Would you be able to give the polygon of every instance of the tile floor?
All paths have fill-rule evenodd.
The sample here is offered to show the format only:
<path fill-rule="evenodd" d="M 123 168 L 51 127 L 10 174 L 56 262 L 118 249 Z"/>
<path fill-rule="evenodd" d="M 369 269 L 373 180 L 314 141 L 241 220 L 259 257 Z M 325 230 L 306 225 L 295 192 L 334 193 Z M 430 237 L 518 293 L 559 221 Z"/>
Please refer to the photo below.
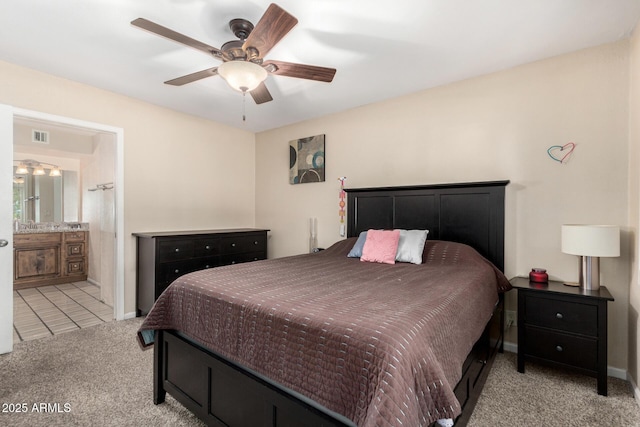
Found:
<path fill-rule="evenodd" d="M 113 308 L 100 301 L 100 289 L 87 281 L 18 290 L 13 292 L 14 306 L 14 343 L 31 340 L 97 325 L 113 320 Z"/>

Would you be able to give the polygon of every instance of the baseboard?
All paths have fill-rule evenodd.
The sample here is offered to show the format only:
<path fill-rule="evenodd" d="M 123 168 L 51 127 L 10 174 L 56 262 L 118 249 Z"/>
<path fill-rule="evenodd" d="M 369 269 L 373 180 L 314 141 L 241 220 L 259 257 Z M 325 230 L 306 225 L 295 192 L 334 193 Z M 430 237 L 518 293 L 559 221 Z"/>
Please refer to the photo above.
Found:
<path fill-rule="evenodd" d="M 632 387 L 633 392 L 635 400 L 639 407 L 640 405 L 640 390 L 635 382 L 631 376 L 632 375 L 628 375 L 627 381 L 628 380 Z"/>
<path fill-rule="evenodd" d="M 634 383 L 631 381 L 627 371 L 623 369 L 607 366 L 607 375 L 611 377 L 629 381 L 634 385 L 634 393 L 640 406 L 640 389 L 636 388 Z M 513 353 L 517 354 L 518 344 L 506 341 L 504 343 L 504 350 Z"/>
<path fill-rule="evenodd" d="M 626 381 L 629 380 L 629 376 L 627 371 L 623 369 L 622 369 L 609 366 L 607 368 L 607 375 L 611 377 L 621 379 Z"/>
<path fill-rule="evenodd" d="M 125 321 L 127 319 L 131 319 L 136 317 L 136 312 L 132 312 L 128 313 L 125 313 L 124 317 Z"/>
<path fill-rule="evenodd" d="M 87 278 L 87 282 L 88 282 L 98 287 L 101 287 L 101 284 L 95 280 L 91 278 Z"/>
<path fill-rule="evenodd" d="M 517 345 L 518 344 L 506 341 L 504 343 L 504 350 L 508 352 L 515 353 L 517 354 Z"/>

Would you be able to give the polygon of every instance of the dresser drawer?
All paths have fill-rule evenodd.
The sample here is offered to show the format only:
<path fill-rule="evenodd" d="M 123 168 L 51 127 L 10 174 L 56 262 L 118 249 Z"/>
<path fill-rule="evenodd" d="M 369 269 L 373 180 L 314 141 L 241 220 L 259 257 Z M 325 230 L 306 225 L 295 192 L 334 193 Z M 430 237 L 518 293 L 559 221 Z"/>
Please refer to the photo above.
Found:
<path fill-rule="evenodd" d="M 241 235 L 230 237 L 224 237 L 221 241 L 221 251 L 225 254 L 232 254 L 246 252 L 266 252 L 266 233 L 255 233 L 257 234 L 245 235 Z"/>
<path fill-rule="evenodd" d="M 242 253 L 225 255 L 221 257 L 221 265 L 229 265 L 241 263 L 261 260 L 266 259 L 266 252 L 251 252 L 249 253 Z"/>
<path fill-rule="evenodd" d="M 196 270 L 197 263 L 191 259 L 186 260 L 163 263 L 160 266 L 160 270 L 158 280 L 160 284 L 167 286 L 176 279 L 181 276 L 188 273 Z"/>
<path fill-rule="evenodd" d="M 530 295 L 526 297 L 525 306 L 525 320 L 528 325 L 534 325 L 579 334 L 597 337 L 598 333 L 598 306 L 563 300 L 538 297 Z"/>
<path fill-rule="evenodd" d="M 194 255 L 194 242 L 191 238 L 190 240 L 164 240 L 159 242 L 159 248 L 158 261 L 161 262 L 192 258 Z"/>
<path fill-rule="evenodd" d="M 205 238 L 203 239 L 198 239 L 194 240 L 194 256 L 196 257 L 215 256 L 220 254 L 220 238 Z"/>
<path fill-rule="evenodd" d="M 194 260 L 194 266 L 193 271 L 195 271 L 212 268 L 217 267 L 221 265 L 220 256 L 214 256 L 210 257 L 199 258 Z"/>
<path fill-rule="evenodd" d="M 532 327 L 526 327 L 526 334 L 527 344 L 526 351 L 526 355 L 560 363 L 592 371 L 596 371 L 598 366 L 597 353 L 597 339 L 581 337 Z"/>

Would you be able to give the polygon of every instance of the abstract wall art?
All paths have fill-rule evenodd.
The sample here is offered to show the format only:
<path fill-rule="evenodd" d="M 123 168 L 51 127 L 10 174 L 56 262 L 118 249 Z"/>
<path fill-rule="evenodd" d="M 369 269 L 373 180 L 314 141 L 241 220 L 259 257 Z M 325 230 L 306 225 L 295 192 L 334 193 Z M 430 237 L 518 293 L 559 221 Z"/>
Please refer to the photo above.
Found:
<path fill-rule="evenodd" d="M 289 180 L 290 184 L 296 184 L 316 182 L 325 182 L 325 135 L 323 134 L 290 141 L 290 167 Z"/>

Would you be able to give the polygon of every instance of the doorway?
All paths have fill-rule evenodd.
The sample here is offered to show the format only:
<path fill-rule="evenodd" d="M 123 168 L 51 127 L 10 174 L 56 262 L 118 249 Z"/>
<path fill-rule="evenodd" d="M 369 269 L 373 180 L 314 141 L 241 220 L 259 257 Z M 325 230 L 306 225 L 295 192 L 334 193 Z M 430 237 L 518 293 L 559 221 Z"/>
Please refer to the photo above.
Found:
<path fill-rule="evenodd" d="M 124 308 L 124 243 L 123 238 L 124 234 L 123 183 L 123 130 L 112 126 L 18 108 L 0 108 L 0 122 L 6 123 L 9 112 L 12 125 L 16 120 L 42 124 L 44 126 L 60 127 L 79 132 L 85 132 L 97 134 L 99 139 L 109 139 L 114 142 L 113 159 L 115 166 L 113 173 L 111 196 L 113 237 L 102 243 L 108 250 L 112 250 L 114 254 L 114 261 L 110 272 L 103 273 L 113 276 L 109 279 L 113 284 L 113 288 L 110 294 L 113 304 L 113 317 L 117 320 L 125 319 Z M 12 332 L 13 310 L 9 310 L 11 317 L 1 316 L 0 321 L 0 353 L 11 351 L 13 336 Z M 12 301 L 13 281 L 6 282 L 3 280 L 0 284 L 0 300 Z M 13 129 L 7 129 L 0 127 L 0 141 L 13 141 Z M 13 265 L 10 258 L 7 262 L 6 250 L 0 261 L 1 267 L 12 275 Z M 9 166 L 9 162 L 2 162 L 0 166 L 0 176 L 6 175 L 7 168 L 13 173 L 13 165 Z M 92 193 L 87 193 L 87 184 L 83 183 L 82 192 L 84 196 Z M 94 185 L 105 184 L 97 181 Z M 7 223 L 11 223 L 7 217 Z M 0 218 L 0 222 L 5 221 Z"/>

